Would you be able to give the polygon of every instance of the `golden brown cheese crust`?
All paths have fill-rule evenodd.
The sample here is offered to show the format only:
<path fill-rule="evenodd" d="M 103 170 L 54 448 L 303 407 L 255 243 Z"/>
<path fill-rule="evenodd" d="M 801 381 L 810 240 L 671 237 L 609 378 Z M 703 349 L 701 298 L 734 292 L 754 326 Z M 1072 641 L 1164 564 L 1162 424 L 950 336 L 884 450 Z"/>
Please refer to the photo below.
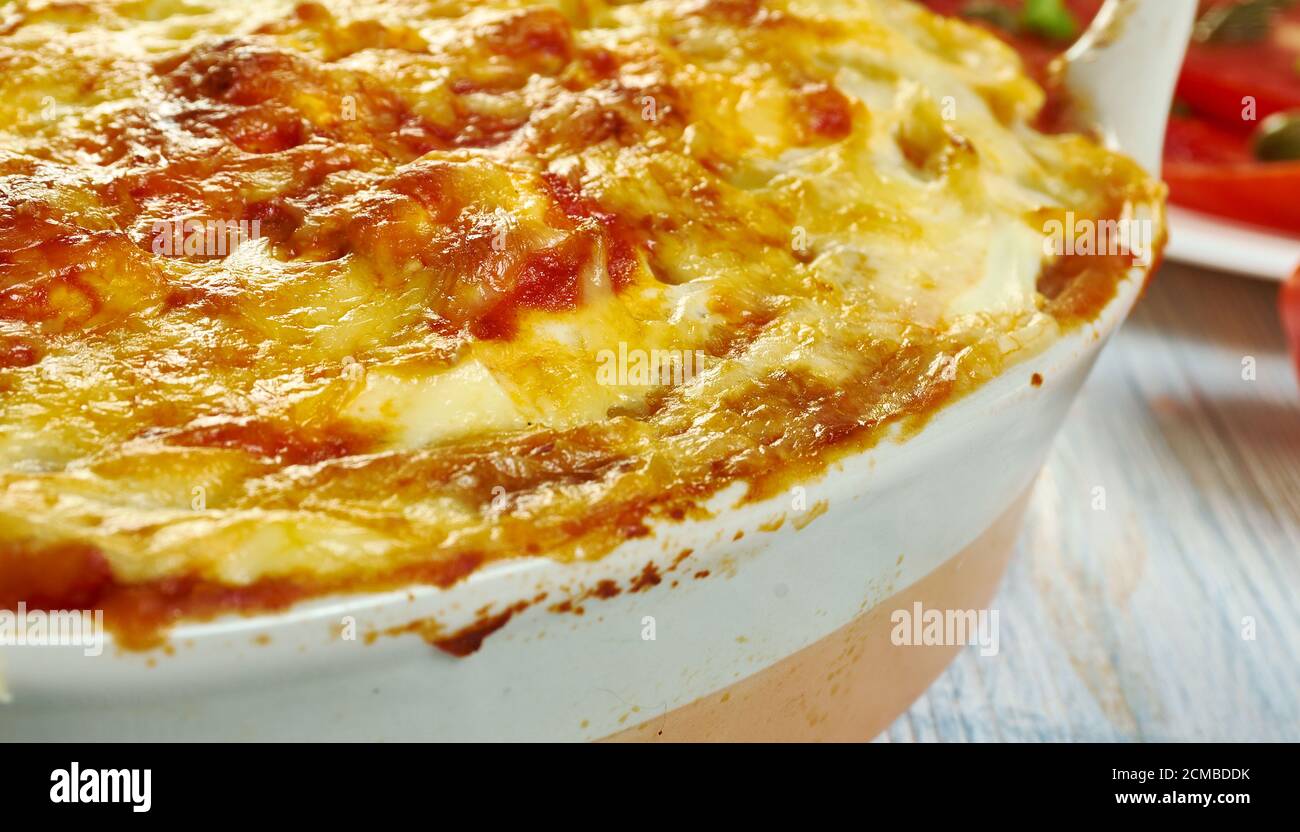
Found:
<path fill-rule="evenodd" d="M 0 17 L 0 605 L 101 607 L 120 632 L 149 633 L 177 618 L 280 606 L 307 595 L 424 582 L 450 584 L 487 561 L 510 556 L 596 557 L 662 519 L 692 516 L 712 493 L 743 480 L 757 496 L 920 419 L 1097 313 L 1133 261 L 1129 256 L 1042 258 L 1041 231 L 1050 218 L 1125 218 L 1162 195 L 1133 165 L 1080 136 L 1043 136 L 1030 127 L 1043 98 L 1001 44 L 898 0 L 661 0 L 617 6 L 597 1 L 92 2 L 19 2 Z M 656 352 L 687 372 L 647 372 L 636 362 Z"/>

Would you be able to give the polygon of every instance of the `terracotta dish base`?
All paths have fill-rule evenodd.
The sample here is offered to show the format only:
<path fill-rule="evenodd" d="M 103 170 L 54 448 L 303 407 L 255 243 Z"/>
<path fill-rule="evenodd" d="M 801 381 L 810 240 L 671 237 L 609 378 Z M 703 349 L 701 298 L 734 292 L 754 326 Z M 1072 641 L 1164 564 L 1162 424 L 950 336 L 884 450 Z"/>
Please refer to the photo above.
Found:
<path fill-rule="evenodd" d="M 840 629 L 758 673 L 714 693 L 601 740 L 616 742 L 774 741 L 779 742 L 820 741 L 841 742 L 870 740 L 886 728 L 932 683 L 956 655 L 961 646 L 896 646 L 891 642 L 892 612 L 921 603 L 924 610 L 983 610 L 992 601 L 1015 546 L 1029 495 L 1028 490 L 983 534 L 928 575 L 880 603 Z"/>

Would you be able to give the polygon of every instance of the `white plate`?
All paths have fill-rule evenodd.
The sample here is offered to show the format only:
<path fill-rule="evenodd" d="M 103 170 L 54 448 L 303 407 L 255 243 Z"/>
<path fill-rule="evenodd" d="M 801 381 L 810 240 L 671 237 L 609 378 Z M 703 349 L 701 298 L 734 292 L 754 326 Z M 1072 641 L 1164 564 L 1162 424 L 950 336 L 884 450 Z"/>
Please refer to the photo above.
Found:
<path fill-rule="evenodd" d="M 1169 209 L 1170 240 L 1167 255 L 1171 260 L 1279 282 L 1286 279 L 1300 264 L 1300 238 L 1207 215 L 1171 205 Z"/>

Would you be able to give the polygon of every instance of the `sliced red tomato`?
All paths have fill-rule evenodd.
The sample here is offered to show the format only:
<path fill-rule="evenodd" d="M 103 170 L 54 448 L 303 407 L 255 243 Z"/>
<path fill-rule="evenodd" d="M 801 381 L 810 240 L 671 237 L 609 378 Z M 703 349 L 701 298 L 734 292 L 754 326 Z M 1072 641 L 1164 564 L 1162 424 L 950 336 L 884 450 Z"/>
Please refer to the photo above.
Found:
<path fill-rule="evenodd" d="M 1257 162 L 1250 148 L 1250 133 L 1239 129 L 1230 129 L 1197 117 L 1175 115 L 1171 117 L 1167 131 L 1164 158 L 1170 164 L 1243 165 Z"/>
<path fill-rule="evenodd" d="M 1165 151 L 1164 177 L 1169 186 L 1172 201 L 1198 211 L 1290 231 L 1300 230 L 1300 162 L 1257 163 L 1249 148 L 1249 136 L 1197 119 L 1174 117 L 1170 122 Z"/>
<path fill-rule="evenodd" d="M 1172 163 L 1165 166 L 1165 178 L 1170 188 L 1171 199 L 1176 203 L 1198 211 L 1288 231 L 1300 230 L 1300 172 L 1300 162 L 1233 165 L 1180 164 Z"/>
<path fill-rule="evenodd" d="M 1277 112 L 1300 109 L 1300 6 L 1277 11 L 1267 37 L 1256 42 L 1238 43 L 1195 42 L 1191 44 L 1177 89 L 1177 97 L 1197 113 L 1226 125 L 1253 127 L 1268 116 Z M 1206 0 L 1201 6 L 1208 8 L 1234 5 L 1241 0 Z"/>
<path fill-rule="evenodd" d="M 1261 76 L 1256 67 L 1239 65 L 1252 57 L 1247 47 L 1239 47 L 1212 49 L 1195 47 L 1190 51 L 1176 90 L 1178 98 L 1198 113 L 1224 123 L 1242 124 L 1248 114 L 1255 117 L 1252 125 L 1274 113 L 1300 109 L 1300 83 L 1292 83 L 1282 72 L 1300 78 L 1294 67 L 1297 55 L 1290 55 L 1290 63 L 1277 67 L 1278 76 Z M 1284 63 L 1276 53 L 1266 51 L 1263 57 L 1266 63 Z"/>
<path fill-rule="evenodd" d="M 1293 354 L 1296 359 L 1298 372 L 1300 372 L 1300 267 L 1288 283 L 1284 285 L 1281 296 L 1281 311 L 1283 323 L 1289 335 Z"/>

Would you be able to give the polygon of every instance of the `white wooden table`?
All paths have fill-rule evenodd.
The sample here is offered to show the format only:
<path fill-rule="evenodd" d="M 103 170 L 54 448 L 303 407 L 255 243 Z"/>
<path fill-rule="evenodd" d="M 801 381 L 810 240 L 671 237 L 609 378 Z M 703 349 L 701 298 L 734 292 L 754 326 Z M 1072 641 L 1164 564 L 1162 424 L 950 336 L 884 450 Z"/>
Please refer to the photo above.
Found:
<path fill-rule="evenodd" d="M 1277 286 L 1168 264 L 1102 358 L 1060 436 L 1037 487 L 1019 549 L 997 601 L 1001 628 L 1000 655 L 983 658 L 970 647 L 911 709 L 879 739 L 892 741 L 1037 740 L 1300 740 L 1300 396 L 1276 312 Z"/>

